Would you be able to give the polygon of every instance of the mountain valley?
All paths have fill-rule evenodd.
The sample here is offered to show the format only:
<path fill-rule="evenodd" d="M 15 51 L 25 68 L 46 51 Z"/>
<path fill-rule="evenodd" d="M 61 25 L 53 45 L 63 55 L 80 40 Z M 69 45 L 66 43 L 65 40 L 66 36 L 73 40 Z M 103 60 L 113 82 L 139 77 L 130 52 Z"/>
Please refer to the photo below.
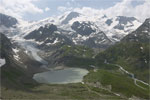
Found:
<path fill-rule="evenodd" d="M 0 50 L 1 54 L 0 63 L 5 60 L 5 64 L 0 64 L 1 76 L 1 94 L 0 99 L 39 99 L 58 100 L 56 99 L 66 100 L 70 99 L 77 100 L 146 100 L 150 99 L 150 95 L 149 72 L 150 72 L 149 65 L 150 60 L 149 57 L 149 52 L 150 44 L 149 46 L 150 34 L 150 18 L 148 18 L 143 22 L 141 22 L 137 19 L 133 17 L 120 16 L 112 17 L 114 18 L 105 15 L 87 16 L 78 12 L 68 12 L 56 17 L 51 17 L 38 21 L 29 22 L 0 13 Z M 55 78 L 59 78 L 60 83 L 59 84 Z M 40 82 L 34 78 L 37 74 L 37 78 Z"/>

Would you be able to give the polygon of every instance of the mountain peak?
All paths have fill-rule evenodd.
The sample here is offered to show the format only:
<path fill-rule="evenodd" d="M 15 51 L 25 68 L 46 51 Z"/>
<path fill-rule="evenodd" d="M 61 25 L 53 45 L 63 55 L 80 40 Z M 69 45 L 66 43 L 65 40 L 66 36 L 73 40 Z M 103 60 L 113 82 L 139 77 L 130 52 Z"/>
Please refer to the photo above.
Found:
<path fill-rule="evenodd" d="M 2 25 L 8 28 L 12 27 L 18 23 L 17 19 L 16 19 L 13 17 L 0 13 L 0 26 L 2 26 Z"/>
<path fill-rule="evenodd" d="M 61 23 L 62 24 L 68 24 L 68 22 L 74 18 L 78 17 L 80 14 L 77 12 L 70 12 L 66 17 Z"/>
<path fill-rule="evenodd" d="M 89 22 L 85 23 L 87 22 L 81 22 L 81 23 L 77 21 L 72 24 L 71 28 L 81 35 L 90 35 L 92 32 L 96 32 L 96 30 L 91 27 L 93 25 Z"/>

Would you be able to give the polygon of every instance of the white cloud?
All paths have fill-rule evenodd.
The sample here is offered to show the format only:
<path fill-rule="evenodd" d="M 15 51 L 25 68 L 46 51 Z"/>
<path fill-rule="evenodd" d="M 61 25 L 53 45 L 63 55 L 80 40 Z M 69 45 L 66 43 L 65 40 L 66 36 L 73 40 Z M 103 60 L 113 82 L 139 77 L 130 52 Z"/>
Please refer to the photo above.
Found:
<path fill-rule="evenodd" d="M 48 8 L 47 6 L 45 9 L 46 12 L 50 10 L 49 6 Z"/>
<path fill-rule="evenodd" d="M 56 9 L 61 12 L 70 11 L 74 8 L 70 7 L 68 7 L 60 6 Z"/>
<path fill-rule="evenodd" d="M 122 0 L 121 2 L 117 2 L 114 6 L 104 9 L 96 9 L 89 7 L 75 8 L 73 9 L 71 4 L 73 4 L 71 3 L 76 1 L 75 0 L 71 0 L 71 2 L 67 2 L 66 3 L 66 8 L 65 6 L 61 6 L 57 7 L 57 9 L 59 12 L 72 11 L 72 10 L 77 11 L 88 16 L 89 16 L 90 13 L 90 16 L 99 16 L 105 14 L 111 17 L 118 16 L 132 16 L 138 18 L 140 20 L 144 21 L 146 17 L 147 18 L 150 17 L 149 6 L 150 8 L 150 0 Z M 45 9 L 41 9 L 33 3 L 39 0 L 0 0 L 0 13 L 4 13 L 15 17 L 18 18 L 23 18 L 21 17 L 27 13 L 34 14 L 47 12 L 47 11 L 51 10 L 50 8 L 46 7 Z M 144 1 L 144 3 L 133 6 L 132 3 L 134 1 Z"/>
<path fill-rule="evenodd" d="M 57 10 L 63 12 L 67 10 L 67 8 L 65 7 L 61 6 L 57 8 Z"/>
<path fill-rule="evenodd" d="M 87 14 L 88 17 L 90 12 L 90 16 L 97 16 L 104 15 L 104 14 L 108 16 L 108 17 L 123 16 L 135 17 L 140 20 L 143 21 L 147 18 L 149 18 L 150 16 L 150 11 L 149 13 L 150 5 L 150 0 L 142 0 L 144 2 L 135 6 L 131 5 L 133 4 L 131 3 L 136 0 L 121 0 L 123 1 L 117 3 L 113 6 L 105 9 L 95 9 L 90 7 L 74 8 L 74 11 L 76 11 L 85 15 Z M 137 2 L 141 0 L 137 0 L 135 1 L 138 1 Z"/>
<path fill-rule="evenodd" d="M 2 13 L 13 16 L 17 18 L 22 18 L 22 16 L 26 13 L 34 14 L 39 13 L 43 13 L 43 10 L 34 5 L 33 2 L 38 1 L 36 0 L 1 0 L 0 7 L 0 13 Z"/>
<path fill-rule="evenodd" d="M 98 15 L 98 17 L 101 13 L 102 15 L 102 10 L 92 8 L 88 7 L 84 7 L 80 8 L 75 8 L 74 11 L 76 11 L 82 14 L 89 16 L 90 13 L 90 16 L 94 15 L 94 16 Z"/>
<path fill-rule="evenodd" d="M 116 4 L 114 6 L 107 9 L 103 10 L 103 14 L 104 13 L 109 16 L 120 16 L 118 15 L 127 16 L 133 16 L 143 21 L 144 20 L 149 17 L 150 17 L 149 6 L 150 8 L 150 0 L 142 0 L 145 2 L 142 4 L 138 5 L 134 7 L 132 4 L 133 0 L 123 0 L 123 1 Z M 138 0 L 137 1 L 138 3 Z"/>
<path fill-rule="evenodd" d="M 72 4 L 69 2 L 66 3 L 68 7 L 69 6 Z"/>

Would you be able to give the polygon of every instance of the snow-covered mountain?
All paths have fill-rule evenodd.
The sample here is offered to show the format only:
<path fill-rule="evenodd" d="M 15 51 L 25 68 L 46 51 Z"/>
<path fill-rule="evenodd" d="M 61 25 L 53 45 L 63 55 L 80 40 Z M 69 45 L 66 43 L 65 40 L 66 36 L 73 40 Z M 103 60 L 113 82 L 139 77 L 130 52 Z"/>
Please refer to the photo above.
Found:
<path fill-rule="evenodd" d="M 105 15 L 98 15 L 98 14 L 94 16 L 92 15 L 87 16 L 86 14 L 82 14 L 78 12 L 67 12 L 59 16 L 54 17 L 50 17 L 39 21 L 27 22 L 19 19 L 16 25 L 17 31 L 13 32 L 14 33 L 18 32 L 18 34 L 14 38 L 19 37 L 27 39 L 34 39 L 36 43 L 38 43 L 41 45 L 45 44 L 53 44 L 56 42 L 54 41 L 64 42 L 64 38 L 72 42 L 73 44 L 78 45 L 85 45 L 90 47 L 99 48 L 105 48 L 111 45 L 117 41 L 118 41 L 128 34 L 134 30 L 140 25 L 141 25 L 141 22 L 137 20 L 137 19 L 133 17 L 117 16 L 112 18 Z M 52 26 L 52 25 L 56 26 L 57 30 L 54 31 L 56 32 L 52 32 L 53 33 L 58 35 L 53 35 L 53 39 L 51 37 L 51 35 L 47 36 L 48 33 L 45 32 L 47 32 L 51 33 L 51 32 L 51 30 L 47 30 L 48 26 Z M 41 37 L 41 35 L 43 39 L 38 39 L 36 38 L 38 37 L 42 38 Z M 47 40 L 51 38 L 50 43 Z M 62 38 L 60 40 L 60 37 L 64 37 Z"/>
<path fill-rule="evenodd" d="M 93 26 L 91 25 L 92 28 L 93 27 L 97 26 L 97 28 L 105 33 L 107 37 L 113 41 L 118 41 L 126 35 L 133 31 L 134 30 L 141 25 L 141 22 L 135 18 L 133 17 L 118 16 L 114 17 L 109 17 L 105 15 L 101 15 L 89 16 L 91 15 L 87 16 L 86 14 L 82 14 L 77 12 L 67 12 L 63 14 L 54 18 L 54 17 L 47 18 L 43 20 L 37 21 L 38 22 L 26 23 L 24 26 L 23 24 L 21 25 L 20 26 L 24 33 L 28 34 L 34 30 L 38 29 L 39 27 L 44 26 L 47 24 L 54 24 L 59 28 L 65 29 L 66 30 L 73 31 L 71 27 L 74 23 L 74 22 L 87 23 L 87 22 L 94 23 Z"/>
<path fill-rule="evenodd" d="M 6 35 L 10 36 L 15 35 L 17 30 L 16 29 L 18 24 L 18 20 L 15 18 L 4 14 L 0 13 L 0 32 L 4 33 Z M 7 34 L 10 33 L 12 34 Z"/>
<path fill-rule="evenodd" d="M 129 34 L 122 39 L 122 41 L 127 41 L 138 42 L 149 43 L 150 37 L 150 18 L 147 18 L 144 22 L 143 24 L 130 34 Z"/>
<path fill-rule="evenodd" d="M 97 26 L 89 22 L 84 22 L 82 23 L 78 22 L 74 22 L 74 23 L 69 30 L 65 30 L 64 28 L 59 28 L 61 27 L 52 24 L 48 24 L 44 26 L 42 26 L 38 29 L 31 32 L 23 38 L 27 39 L 31 39 L 35 41 L 40 45 L 55 46 L 53 45 L 60 44 L 65 44 L 70 45 L 68 44 L 79 45 L 83 45 L 94 48 L 100 48 L 100 47 L 104 48 L 112 44 L 112 41 L 106 36 L 104 32 L 103 32 L 97 28 Z"/>
<path fill-rule="evenodd" d="M 87 16 L 83 14 L 78 14 L 78 16 L 73 16 L 75 17 L 70 18 L 70 22 L 69 20 L 68 23 L 70 26 L 75 22 L 77 21 L 82 22 L 89 22 L 93 23 L 98 26 L 98 28 L 106 34 L 110 39 L 119 41 L 120 39 L 134 30 L 141 25 L 141 22 L 135 18 L 133 17 L 117 16 L 112 18 L 105 15 Z M 68 20 L 68 16 L 66 14 L 66 16 L 62 21 L 66 20 L 67 18 Z M 72 14 L 73 13 L 69 13 L 68 15 Z"/>

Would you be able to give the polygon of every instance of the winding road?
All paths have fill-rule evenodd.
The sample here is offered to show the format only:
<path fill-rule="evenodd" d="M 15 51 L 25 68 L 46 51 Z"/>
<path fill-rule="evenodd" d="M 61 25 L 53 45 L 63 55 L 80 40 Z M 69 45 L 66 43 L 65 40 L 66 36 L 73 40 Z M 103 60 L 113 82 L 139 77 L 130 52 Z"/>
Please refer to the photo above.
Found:
<path fill-rule="evenodd" d="M 137 84 L 137 80 L 138 81 L 148 86 L 150 86 L 149 84 L 143 81 L 136 78 L 135 78 L 134 74 L 129 72 L 126 70 L 121 66 L 117 64 L 111 64 L 114 65 L 120 68 L 120 70 L 131 76 L 131 77 L 134 81 L 134 84 L 139 87 L 143 89 L 145 89 L 145 88 Z"/>

